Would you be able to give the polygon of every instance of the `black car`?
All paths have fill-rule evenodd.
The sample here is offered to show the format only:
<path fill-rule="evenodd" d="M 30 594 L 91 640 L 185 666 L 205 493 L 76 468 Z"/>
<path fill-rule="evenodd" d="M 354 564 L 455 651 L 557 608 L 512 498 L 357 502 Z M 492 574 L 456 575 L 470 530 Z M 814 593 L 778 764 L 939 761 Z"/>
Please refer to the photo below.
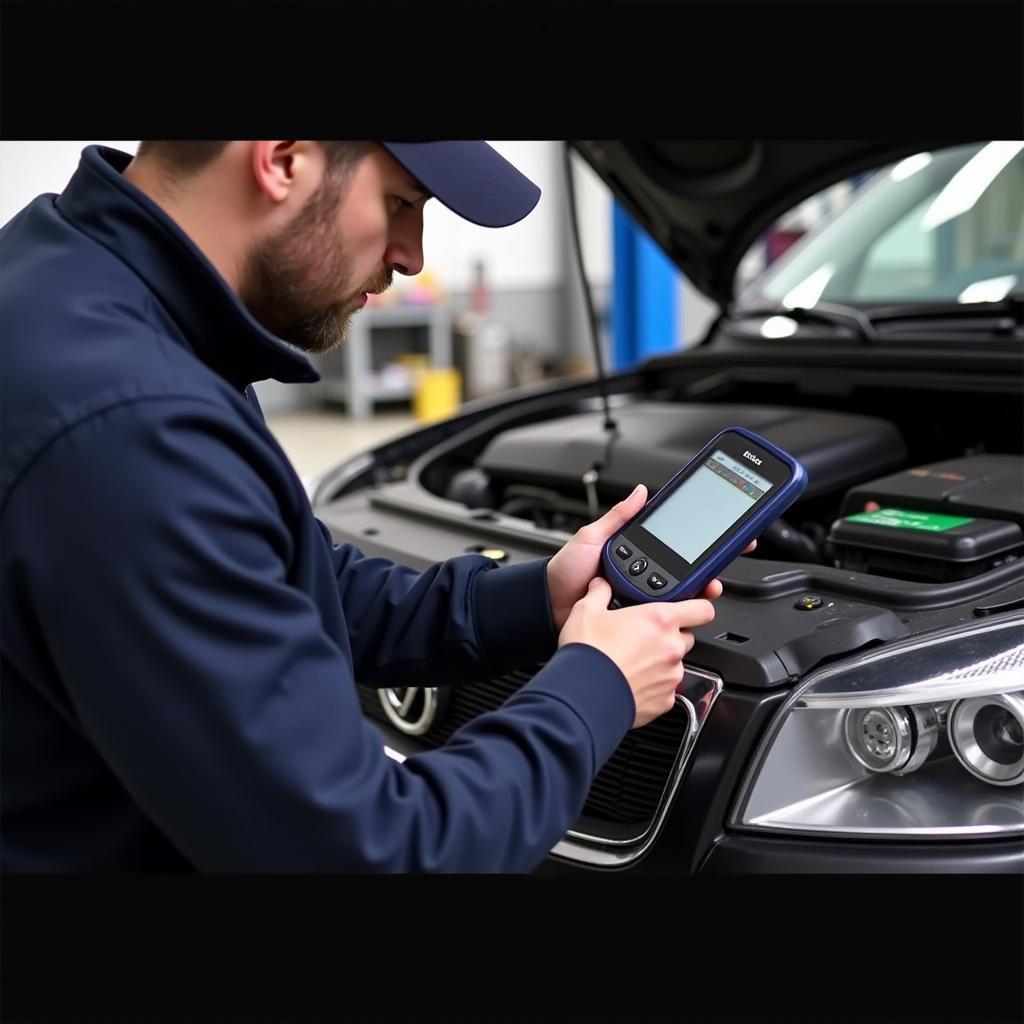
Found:
<path fill-rule="evenodd" d="M 542 868 L 678 872 L 1021 872 L 1024 868 L 1024 345 L 1024 143 L 670 142 L 577 141 L 573 146 L 674 262 L 722 310 L 698 345 L 608 378 L 609 428 L 599 381 L 547 383 L 467 406 L 458 414 L 344 462 L 315 482 L 313 504 L 338 541 L 417 567 L 470 550 L 508 564 L 555 552 L 576 529 L 644 482 L 653 493 L 720 429 L 747 427 L 800 458 L 810 481 L 799 502 L 761 536 L 756 553 L 731 564 L 713 624 L 698 630 L 675 710 L 628 736 L 595 780 L 582 814 Z M 459 688 L 361 689 L 362 704 L 394 758 L 444 743 L 463 723 L 503 702 L 531 676 L 526 670 Z M 871 176 L 839 216 L 805 236 L 736 296 L 733 285 L 742 256 L 785 211 L 834 182 Z"/>

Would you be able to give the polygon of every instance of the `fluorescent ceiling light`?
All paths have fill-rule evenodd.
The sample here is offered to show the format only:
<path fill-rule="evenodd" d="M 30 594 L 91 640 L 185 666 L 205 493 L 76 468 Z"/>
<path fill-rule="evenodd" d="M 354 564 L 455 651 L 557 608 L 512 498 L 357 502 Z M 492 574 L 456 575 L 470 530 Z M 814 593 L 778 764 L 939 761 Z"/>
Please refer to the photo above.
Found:
<path fill-rule="evenodd" d="M 891 181 L 903 181 L 932 163 L 932 154 L 928 152 L 922 152 L 906 158 L 895 165 L 890 173 Z"/>
<path fill-rule="evenodd" d="M 1012 274 L 974 282 L 963 290 L 958 297 L 958 302 L 963 303 L 990 302 L 998 302 L 1004 299 L 1017 282 L 1017 276 Z"/>
<path fill-rule="evenodd" d="M 991 183 L 1008 163 L 1024 148 L 1024 141 L 1000 141 L 988 143 L 952 177 L 924 214 L 921 223 L 922 230 L 928 231 L 970 210 Z"/>
<path fill-rule="evenodd" d="M 811 308 L 818 302 L 828 282 L 834 273 L 836 267 L 832 264 L 825 264 L 788 292 L 782 299 L 782 305 L 791 308 Z"/>

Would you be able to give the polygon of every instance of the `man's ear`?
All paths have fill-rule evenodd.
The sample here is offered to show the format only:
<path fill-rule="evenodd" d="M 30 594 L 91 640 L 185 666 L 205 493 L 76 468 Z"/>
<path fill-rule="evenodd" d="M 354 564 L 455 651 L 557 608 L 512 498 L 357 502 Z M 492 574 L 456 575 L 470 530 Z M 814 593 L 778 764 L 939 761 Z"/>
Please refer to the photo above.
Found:
<path fill-rule="evenodd" d="M 306 140 L 257 140 L 252 143 L 251 155 L 253 175 L 259 189 L 275 204 L 285 201 L 292 193 L 297 191 L 304 196 L 312 192 L 322 176 L 324 170 L 325 158 L 321 149 L 314 142 Z"/>

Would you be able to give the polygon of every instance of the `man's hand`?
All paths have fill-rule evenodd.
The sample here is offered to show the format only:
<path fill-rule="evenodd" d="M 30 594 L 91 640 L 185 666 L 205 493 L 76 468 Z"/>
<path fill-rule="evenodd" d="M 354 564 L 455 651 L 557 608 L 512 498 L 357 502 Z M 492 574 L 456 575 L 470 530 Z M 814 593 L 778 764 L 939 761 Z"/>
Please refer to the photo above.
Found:
<path fill-rule="evenodd" d="M 600 561 L 603 544 L 640 511 L 647 499 L 647 490 L 644 484 L 638 484 L 627 498 L 615 505 L 598 520 L 583 527 L 552 557 L 547 566 L 547 583 L 555 629 L 560 634 L 574 606 L 587 592 L 591 580 L 600 574 Z"/>
<path fill-rule="evenodd" d="M 639 483 L 628 497 L 614 506 L 601 518 L 583 527 L 550 560 L 547 567 L 547 583 L 556 633 L 560 633 L 575 603 L 586 594 L 591 580 L 600 574 L 601 551 L 606 541 L 613 536 L 641 510 L 647 500 L 647 488 Z M 722 583 L 716 579 L 710 582 L 700 597 L 713 601 L 722 594 Z M 757 544 L 754 540 L 743 553 L 751 552 Z"/>
<path fill-rule="evenodd" d="M 590 585 L 587 595 L 576 604 L 559 638 L 559 646 L 575 643 L 587 644 L 601 651 L 617 665 L 629 685 L 635 704 L 634 728 L 643 726 L 672 709 L 675 703 L 676 690 L 684 675 L 683 660 L 694 644 L 693 628 L 707 624 L 714 619 L 714 608 L 710 601 L 701 599 L 676 602 L 652 602 L 612 611 L 608 609 L 612 594 L 609 583 L 596 577 Z"/>

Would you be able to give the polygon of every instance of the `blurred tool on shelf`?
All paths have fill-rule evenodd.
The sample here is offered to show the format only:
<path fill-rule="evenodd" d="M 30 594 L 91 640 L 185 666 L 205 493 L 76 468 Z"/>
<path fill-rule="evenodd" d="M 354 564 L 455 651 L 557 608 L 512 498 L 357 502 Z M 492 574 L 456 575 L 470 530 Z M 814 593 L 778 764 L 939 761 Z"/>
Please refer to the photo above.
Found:
<path fill-rule="evenodd" d="M 508 327 L 494 318 L 492 310 L 492 300 L 484 261 L 478 260 L 474 265 L 474 283 L 471 294 L 470 308 L 457 316 L 454 325 L 457 364 L 463 368 L 466 399 L 475 399 L 502 393 L 512 387 L 512 344 Z"/>
<path fill-rule="evenodd" d="M 461 402 L 462 378 L 458 369 L 451 367 L 426 368 L 419 371 L 413 399 L 413 411 L 418 420 L 425 423 L 433 422 L 447 418 L 457 412 Z"/>

